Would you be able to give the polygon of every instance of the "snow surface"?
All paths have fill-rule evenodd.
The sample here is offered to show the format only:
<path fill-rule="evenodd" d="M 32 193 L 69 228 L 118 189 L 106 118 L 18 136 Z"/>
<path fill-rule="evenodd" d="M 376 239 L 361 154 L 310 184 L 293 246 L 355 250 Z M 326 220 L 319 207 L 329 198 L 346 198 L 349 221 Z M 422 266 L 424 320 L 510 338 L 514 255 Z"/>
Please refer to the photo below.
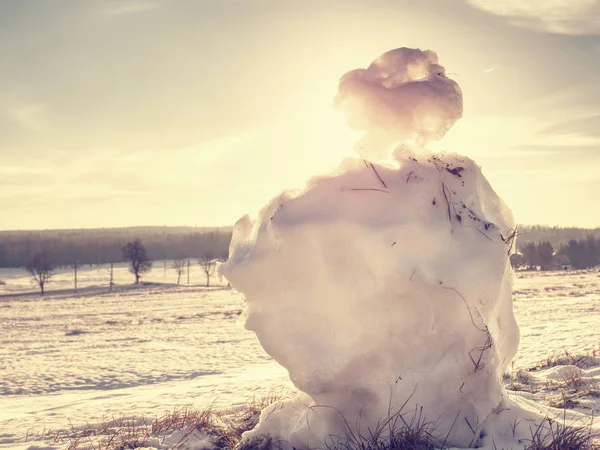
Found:
<path fill-rule="evenodd" d="M 242 328 L 240 317 L 243 305 L 240 295 L 222 287 L 174 286 L 175 273 L 159 266 L 147 277 L 155 283 L 138 287 L 119 285 L 109 294 L 107 286 L 99 287 L 108 279 L 106 267 L 80 269 L 80 286 L 85 286 L 75 295 L 65 290 L 72 282 L 72 273 L 65 269 L 50 283 L 48 294 L 42 299 L 30 285 L 24 270 L 2 269 L 2 278 L 8 283 L 0 289 L 0 446 L 25 446 L 23 439 L 66 427 L 70 423 L 95 423 L 122 416 L 154 418 L 179 405 L 195 403 L 201 406 L 229 407 L 246 401 L 254 395 L 264 395 L 271 391 L 270 379 L 281 380 L 285 374 L 264 352 L 253 335 Z M 132 277 L 123 266 L 115 269 L 115 280 L 131 283 Z M 195 267 L 195 282 L 204 282 L 200 275 L 200 267 Z"/>
<path fill-rule="evenodd" d="M 580 353 L 590 352 L 600 344 L 600 317 L 598 313 L 600 309 L 600 271 L 566 271 L 562 272 L 518 272 L 514 294 L 514 304 L 521 335 L 521 341 L 518 353 L 514 361 L 514 367 L 534 367 L 536 363 L 553 353 L 561 353 L 565 349 L 576 349 Z"/>
<path fill-rule="evenodd" d="M 231 290 L 207 290 L 197 287 L 150 286 L 112 294 L 95 292 L 84 295 L 49 294 L 43 301 L 39 296 L 24 295 L 13 282 L 27 290 L 31 289 L 20 270 L 2 270 L 9 296 L 0 287 L 0 332 L 3 337 L 0 358 L 0 378 L 4 386 L 19 387 L 21 393 L 3 392 L 0 396 L 0 449 L 24 449 L 34 445 L 44 448 L 63 449 L 69 442 L 54 442 L 52 434 L 71 427 L 97 423 L 116 417 L 142 417 L 152 419 L 178 406 L 193 404 L 198 407 L 212 405 L 221 409 L 240 405 L 250 398 L 292 387 L 286 372 L 266 354 L 252 333 L 244 330 L 237 314 L 215 314 L 210 322 L 193 315 L 215 311 L 239 311 L 243 305 L 240 295 Z M 600 326 L 600 272 L 517 273 L 514 298 L 515 313 L 522 335 L 518 354 L 508 371 L 516 375 L 521 368 L 530 368 L 551 354 L 564 355 L 564 349 L 574 355 L 589 352 L 600 344 L 597 332 Z M 509 392 L 511 398 L 535 402 L 534 407 L 560 416 L 561 410 L 550 410 L 542 401 L 559 395 L 557 391 L 542 390 L 534 394 L 525 391 Z M 91 285 L 104 278 L 105 268 L 85 270 L 80 282 Z M 71 322 L 78 323 L 77 327 L 91 332 L 67 338 L 63 336 Z M 115 312 L 128 312 L 128 321 L 109 327 L 102 324 L 115 318 Z M 141 343 L 130 338 L 153 323 L 152 333 L 144 333 L 151 342 Z M 545 372 L 532 372 L 531 386 L 546 386 Z M 600 401 L 596 398 L 596 404 L 586 404 L 585 414 L 600 413 Z M 43 373 L 50 373 L 52 379 L 61 383 L 61 390 L 52 390 Z M 118 359 L 127 358 L 132 372 L 118 369 Z M 194 348 L 175 344 L 184 336 L 194 340 Z M 229 334 L 218 343 L 212 334 L 222 329 Z M 150 278 L 156 282 L 164 278 L 162 270 L 156 270 Z M 105 369 L 113 376 L 110 387 L 103 383 Z M 102 351 L 103 359 L 93 355 L 103 345 L 113 351 Z M 597 367 L 585 371 L 597 379 L 600 375 Z M 216 373 L 199 375 L 209 364 Z M 173 376 L 170 372 L 175 360 L 181 361 Z M 131 282 L 131 274 L 124 273 L 120 280 Z M 140 351 L 144 347 L 156 349 L 149 355 Z M 56 338 L 42 343 L 48 333 Z M 88 359 L 94 364 L 73 364 Z M 164 320 L 151 322 L 152 317 Z M 81 345 L 84 338 L 90 345 Z M 173 281 L 167 271 L 167 281 Z"/>

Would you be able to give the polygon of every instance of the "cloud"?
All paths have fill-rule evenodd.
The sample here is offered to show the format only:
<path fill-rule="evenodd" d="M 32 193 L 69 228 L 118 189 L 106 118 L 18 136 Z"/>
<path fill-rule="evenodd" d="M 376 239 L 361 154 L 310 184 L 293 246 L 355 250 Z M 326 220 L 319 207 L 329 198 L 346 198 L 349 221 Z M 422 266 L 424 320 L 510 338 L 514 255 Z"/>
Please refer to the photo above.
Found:
<path fill-rule="evenodd" d="M 115 16 L 119 16 L 143 12 L 164 6 L 164 2 L 156 0 L 108 0 L 102 3 L 104 3 L 100 11 L 101 15 Z"/>
<path fill-rule="evenodd" d="M 585 135 L 599 139 L 600 139 L 600 115 L 598 114 L 573 119 L 558 123 L 548 127 L 545 132 L 552 135 L 571 135 L 575 134 L 580 135 Z M 596 143 L 600 146 L 600 142 Z"/>
<path fill-rule="evenodd" d="M 5 176 L 37 175 L 45 174 L 51 171 L 46 167 L 35 167 L 27 166 L 9 165 L 0 167 L 0 176 L 4 177 Z"/>
<path fill-rule="evenodd" d="M 47 128 L 49 124 L 46 115 L 46 111 L 47 109 L 45 105 L 38 103 L 26 104 L 14 110 L 9 114 L 12 120 L 28 131 L 41 131 Z"/>
<path fill-rule="evenodd" d="M 358 146 L 360 155 L 369 159 L 381 159 L 387 156 L 392 145 L 401 141 L 412 140 L 422 144 L 428 141 L 441 139 L 452 126 L 463 115 L 462 93 L 457 83 L 446 77 L 445 69 L 438 62 L 437 54 L 429 50 L 423 51 L 417 49 L 399 48 L 385 53 L 378 58 L 366 69 L 355 69 L 342 76 L 335 101 L 335 106 L 344 112 L 351 128 L 366 131 Z"/>
<path fill-rule="evenodd" d="M 577 35 L 600 34 L 600 0 L 530 0 L 526 1 L 520 0 L 466 0 L 468 4 L 487 12 L 504 17 L 511 23 L 515 25 L 552 33 Z"/>

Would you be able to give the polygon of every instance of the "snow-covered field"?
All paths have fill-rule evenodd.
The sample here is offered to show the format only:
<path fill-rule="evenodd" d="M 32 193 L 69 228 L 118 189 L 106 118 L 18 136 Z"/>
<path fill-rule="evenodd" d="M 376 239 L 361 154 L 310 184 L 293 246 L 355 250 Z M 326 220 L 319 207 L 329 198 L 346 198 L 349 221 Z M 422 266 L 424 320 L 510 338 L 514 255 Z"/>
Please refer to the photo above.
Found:
<path fill-rule="evenodd" d="M 518 272 L 513 297 L 515 315 L 520 328 L 521 339 L 518 353 L 514 361 L 514 367 L 530 367 L 553 353 L 560 353 L 565 350 L 578 353 L 585 353 L 597 349 L 600 342 L 600 271 L 567 271 L 563 272 Z"/>
<path fill-rule="evenodd" d="M 72 271 L 63 270 L 48 287 L 51 292 L 41 299 L 23 271 L 0 269 L 0 278 L 6 282 L 0 289 L 0 448 L 26 448 L 32 445 L 62 447 L 48 440 L 52 430 L 124 416 L 156 417 L 177 406 L 187 405 L 225 407 L 241 403 L 253 397 L 292 387 L 284 372 L 264 351 L 253 334 L 243 329 L 243 300 L 239 294 L 222 286 L 207 288 L 197 285 L 176 287 L 174 273 L 159 264 L 146 279 L 152 283 L 136 288 L 124 285 L 132 280 L 123 266 L 115 267 L 115 291 L 107 293 L 108 271 L 106 267 L 79 269 L 79 294 L 66 291 L 72 287 Z M 531 368 L 551 354 L 584 354 L 597 350 L 600 343 L 600 272 L 595 271 L 575 272 L 517 273 L 513 307 L 521 332 L 520 348 L 511 370 L 516 381 L 520 368 Z M 528 378 L 530 385 L 541 385 L 544 378 L 560 378 L 556 368 L 536 373 Z M 599 413 L 600 401 L 579 404 L 589 412 Z M 523 395 L 536 400 L 545 393 L 543 389 L 531 389 Z M 196 264 L 191 282 L 202 283 L 200 268 Z M 596 368 L 587 374 L 593 378 L 600 376 Z"/>

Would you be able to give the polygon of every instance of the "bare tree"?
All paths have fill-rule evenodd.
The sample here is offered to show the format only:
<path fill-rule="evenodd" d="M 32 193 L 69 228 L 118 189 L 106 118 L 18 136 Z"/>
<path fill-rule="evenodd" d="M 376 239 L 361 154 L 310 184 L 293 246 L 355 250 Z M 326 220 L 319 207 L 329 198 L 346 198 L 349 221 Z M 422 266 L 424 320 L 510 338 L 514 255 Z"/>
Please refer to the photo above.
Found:
<path fill-rule="evenodd" d="M 151 270 L 152 266 L 152 262 L 148 256 L 145 248 L 139 238 L 129 242 L 124 246 L 122 247 L 123 259 L 129 263 L 129 270 L 135 277 L 135 283 L 138 284 L 142 275 Z"/>
<path fill-rule="evenodd" d="M 526 265 L 526 260 L 524 256 L 522 254 L 518 253 L 514 253 L 509 257 L 512 267 L 516 270 Z"/>
<path fill-rule="evenodd" d="M 49 261 L 47 252 L 43 251 L 34 254 L 27 262 L 25 268 L 31 275 L 33 279 L 39 287 L 43 297 L 46 283 L 53 275 L 54 268 Z"/>
<path fill-rule="evenodd" d="M 210 287 L 210 277 L 214 274 L 216 266 L 216 260 L 209 254 L 208 254 L 198 260 L 198 263 L 201 267 L 206 277 L 206 287 Z"/>
<path fill-rule="evenodd" d="M 172 262 L 171 266 L 175 271 L 177 274 L 177 285 L 179 285 L 181 276 L 185 271 L 187 263 L 188 262 L 184 259 L 180 258 L 181 259 L 176 259 Z"/>

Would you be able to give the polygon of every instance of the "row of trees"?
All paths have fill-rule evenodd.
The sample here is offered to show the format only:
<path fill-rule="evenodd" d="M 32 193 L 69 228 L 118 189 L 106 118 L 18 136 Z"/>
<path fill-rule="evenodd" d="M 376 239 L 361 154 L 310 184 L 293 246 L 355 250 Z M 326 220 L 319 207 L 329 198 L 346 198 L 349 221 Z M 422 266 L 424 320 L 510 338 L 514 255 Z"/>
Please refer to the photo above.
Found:
<path fill-rule="evenodd" d="M 575 240 L 570 240 L 567 244 L 561 245 L 558 253 L 567 256 L 570 260 L 573 268 L 580 269 L 584 269 L 594 267 L 600 264 L 600 239 L 594 239 L 592 236 L 585 239 Z"/>
<path fill-rule="evenodd" d="M 545 242 L 550 242 L 554 249 L 558 249 L 572 240 L 578 241 L 585 240 L 590 236 L 596 239 L 600 239 L 600 228 L 591 229 L 587 228 L 565 227 L 552 227 L 536 225 L 532 226 L 520 224 L 518 227 L 518 234 L 517 247 L 520 252 L 525 244 L 532 242 L 538 243 Z"/>
<path fill-rule="evenodd" d="M 129 265 L 129 270 L 135 277 L 135 283 L 139 284 L 141 277 L 152 269 L 152 262 L 148 256 L 147 252 L 140 239 L 135 239 L 124 246 L 122 250 L 123 254 L 123 258 Z M 201 258 L 197 260 L 203 271 L 206 277 L 206 286 L 210 287 L 210 280 L 215 271 L 218 260 L 222 262 L 227 259 L 218 259 L 212 254 L 208 252 Z M 172 261 L 171 268 L 177 273 L 177 285 L 179 285 L 181 280 L 181 276 L 186 272 L 186 267 L 189 272 L 190 263 L 189 259 L 178 258 Z"/>
<path fill-rule="evenodd" d="M 85 230 L 4 231 L 0 231 L 0 267 L 24 267 L 34 254 L 45 251 L 52 255 L 52 261 L 57 266 L 70 266 L 77 260 L 80 265 L 105 264 L 122 260 L 122 249 L 124 245 L 138 238 L 142 240 L 146 249 L 155 259 L 168 260 L 183 258 L 194 258 L 209 252 L 219 259 L 226 258 L 231 235 L 231 228 L 157 227 L 135 227 L 128 228 Z"/>
<path fill-rule="evenodd" d="M 520 252 L 511 256 L 511 262 L 513 267 L 530 269 L 551 270 L 559 268 L 562 266 L 570 266 L 575 269 L 585 269 L 595 267 L 600 264 L 600 239 L 596 239 L 594 236 L 590 236 L 577 240 L 573 239 L 564 244 L 561 244 L 557 251 L 549 241 L 536 242 L 528 242 L 520 247 Z"/>
<path fill-rule="evenodd" d="M 122 258 L 128 264 L 129 270 L 135 277 L 135 283 L 139 284 L 143 276 L 152 270 L 152 262 L 145 247 L 142 243 L 141 239 L 137 238 L 128 242 L 121 248 Z M 34 254 L 27 262 L 24 267 L 26 271 L 30 273 L 32 279 L 38 286 L 42 295 L 44 295 L 47 282 L 51 279 L 55 272 L 55 266 L 51 261 L 50 253 L 46 251 L 41 251 Z M 206 277 L 206 286 L 210 287 L 210 280 L 215 271 L 217 262 L 226 260 L 222 254 L 220 259 L 210 252 L 206 252 L 202 258 L 198 259 L 198 263 L 201 267 Z M 180 285 L 181 277 L 185 272 L 187 267 L 189 283 L 189 277 L 190 259 L 178 258 L 173 261 L 171 266 L 177 275 L 177 284 Z M 77 264 L 75 264 L 75 274 L 77 269 Z M 111 288 L 112 286 L 112 272 L 111 274 Z"/>
<path fill-rule="evenodd" d="M 210 287 L 210 278 L 214 275 L 216 268 L 217 262 L 224 262 L 224 260 L 217 260 L 209 256 L 202 258 L 198 259 L 197 262 L 200 266 L 206 278 L 206 287 Z M 185 273 L 187 268 L 188 275 L 190 268 L 190 260 L 182 259 L 177 259 L 172 262 L 171 267 L 176 272 L 177 276 L 177 285 L 179 285 L 181 280 L 181 276 Z"/>

